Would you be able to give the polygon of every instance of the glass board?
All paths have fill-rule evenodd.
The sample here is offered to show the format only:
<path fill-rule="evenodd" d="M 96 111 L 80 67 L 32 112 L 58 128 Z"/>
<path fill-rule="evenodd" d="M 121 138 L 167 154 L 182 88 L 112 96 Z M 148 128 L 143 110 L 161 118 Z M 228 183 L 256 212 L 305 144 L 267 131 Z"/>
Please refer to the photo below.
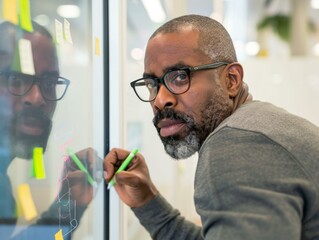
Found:
<path fill-rule="evenodd" d="M 107 27 L 103 20 L 107 18 L 106 6 L 102 0 L 86 0 L 72 1 L 62 0 L 58 1 L 26 0 L 1 0 L 0 31 L 0 155 L 1 161 L 0 178 L 0 239 L 76 239 L 80 240 L 99 239 L 108 239 L 109 230 L 108 223 L 108 196 L 104 189 L 102 160 L 108 149 L 108 121 L 106 117 L 108 110 L 107 78 L 104 69 L 108 62 L 104 60 L 103 34 Z"/>

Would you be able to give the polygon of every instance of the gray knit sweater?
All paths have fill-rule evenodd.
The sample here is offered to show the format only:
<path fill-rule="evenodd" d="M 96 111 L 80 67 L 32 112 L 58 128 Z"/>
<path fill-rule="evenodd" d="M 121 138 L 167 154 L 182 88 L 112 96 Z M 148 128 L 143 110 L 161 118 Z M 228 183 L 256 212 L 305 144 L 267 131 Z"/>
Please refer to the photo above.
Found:
<path fill-rule="evenodd" d="M 160 195 L 143 207 L 132 209 L 142 224 L 149 232 L 153 239 L 173 240 L 186 239 L 239 240 L 319 240 L 319 128 L 305 120 L 267 103 L 254 101 L 243 105 L 229 117 L 212 133 L 208 137 L 200 149 L 195 179 L 195 189 L 194 198 L 196 209 L 202 220 L 202 228 L 187 221 Z"/>

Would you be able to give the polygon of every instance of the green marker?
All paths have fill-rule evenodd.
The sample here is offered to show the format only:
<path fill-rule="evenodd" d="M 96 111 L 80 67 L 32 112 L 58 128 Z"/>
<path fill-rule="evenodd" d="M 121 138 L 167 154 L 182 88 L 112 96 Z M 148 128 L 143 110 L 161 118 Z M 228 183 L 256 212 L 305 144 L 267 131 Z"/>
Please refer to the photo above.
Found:
<path fill-rule="evenodd" d="M 128 165 L 129 165 L 136 155 L 138 151 L 138 148 L 136 148 L 131 151 L 131 152 L 126 158 L 118 169 L 115 174 L 116 174 L 126 169 Z M 110 189 L 114 184 L 114 179 L 115 175 L 114 175 L 110 182 L 108 184 L 108 189 Z"/>
<path fill-rule="evenodd" d="M 86 173 L 88 180 L 89 183 L 94 187 L 96 186 L 96 182 L 94 181 L 92 177 L 89 173 L 88 171 L 76 155 L 77 154 L 74 154 L 69 148 L 67 151 L 70 157 L 80 170 L 84 172 L 85 173 Z"/>

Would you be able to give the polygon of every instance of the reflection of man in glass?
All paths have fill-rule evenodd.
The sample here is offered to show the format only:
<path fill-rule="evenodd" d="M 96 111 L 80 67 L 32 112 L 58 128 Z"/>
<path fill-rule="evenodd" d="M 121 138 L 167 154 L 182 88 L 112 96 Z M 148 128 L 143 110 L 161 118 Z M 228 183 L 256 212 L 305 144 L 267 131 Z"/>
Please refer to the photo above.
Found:
<path fill-rule="evenodd" d="M 24 33 L 23 38 L 31 42 L 35 76 L 25 74 L 21 73 L 21 53 L 24 49 L 19 48 L 11 44 L 16 42 L 23 36 L 19 36 L 22 32 L 17 32 L 8 24 L 4 24 L 0 30 L 6 33 L 1 33 L 1 37 L 0 66 L 0 87 L 2 95 L 5 95 L 10 102 L 12 111 L 12 122 L 10 134 L 12 145 L 12 154 L 17 157 L 30 158 L 34 147 L 43 147 L 45 150 L 51 127 L 51 121 L 56 105 L 56 101 L 62 98 L 68 87 L 69 81 L 59 76 L 58 62 L 55 49 L 54 44 L 50 35 L 45 29 L 35 24 L 35 33 Z"/>
<path fill-rule="evenodd" d="M 40 25 L 33 23 L 34 32 L 30 33 L 22 30 L 18 27 L 10 23 L 5 22 L 0 25 L 0 104 L 1 108 L 0 115 L 0 155 L 1 159 L 0 174 L 0 192 L 5 194 L 1 196 L 0 203 L 0 223 L 15 223 L 16 219 L 15 214 L 15 201 L 12 195 L 11 184 L 6 172 L 9 165 L 13 158 L 18 157 L 26 159 L 31 159 L 34 147 L 42 147 L 45 151 L 52 124 L 52 119 L 56 106 L 58 100 L 62 99 L 69 85 L 69 80 L 59 76 L 59 72 L 58 61 L 55 46 L 52 37 L 48 31 Z M 73 191 L 73 196 L 79 196 L 77 207 L 77 217 L 80 218 L 83 213 L 86 206 L 92 198 L 92 187 L 87 186 L 86 175 L 82 172 L 71 169 L 71 171 L 65 171 L 66 176 L 69 177 L 71 184 L 70 189 L 76 189 L 77 193 Z M 48 211 L 43 214 L 41 218 L 36 222 L 39 224 L 59 224 L 59 218 L 58 203 L 54 202 Z M 28 40 L 31 44 L 33 62 L 26 63 L 31 65 L 31 69 L 34 65 L 34 74 L 25 73 L 23 66 L 28 49 L 21 48 L 21 39 Z M 81 151 L 78 155 L 86 156 L 85 163 L 89 162 L 91 167 L 94 158 L 92 153 L 93 149 Z M 70 186 L 62 186 L 60 191 L 63 191 Z M 0 240 L 3 232 L 0 228 Z M 81 199 L 86 199 L 86 201 L 81 201 Z"/>

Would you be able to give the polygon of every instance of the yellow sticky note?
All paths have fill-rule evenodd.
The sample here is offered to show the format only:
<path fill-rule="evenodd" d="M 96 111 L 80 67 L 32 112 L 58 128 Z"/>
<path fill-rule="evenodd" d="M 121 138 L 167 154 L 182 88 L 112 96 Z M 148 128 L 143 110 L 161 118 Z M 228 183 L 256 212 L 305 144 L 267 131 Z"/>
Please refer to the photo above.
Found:
<path fill-rule="evenodd" d="M 56 19 L 55 20 L 55 35 L 56 39 L 55 39 L 57 44 L 62 44 L 64 42 L 63 31 L 63 26 L 61 22 Z"/>
<path fill-rule="evenodd" d="M 31 32 L 33 32 L 33 28 L 31 20 L 30 11 L 30 5 L 29 0 L 19 0 L 19 11 L 20 23 L 20 27 L 25 30 Z"/>
<path fill-rule="evenodd" d="M 42 179 L 46 177 L 44 165 L 43 158 L 43 148 L 39 147 L 35 147 L 33 150 L 33 162 L 34 172 L 35 178 L 40 179 Z"/>
<path fill-rule="evenodd" d="M 21 206 L 22 210 L 24 216 L 27 221 L 34 219 L 37 215 L 37 211 L 33 200 L 30 188 L 28 184 L 22 184 L 18 186 L 18 199 Z"/>
<path fill-rule="evenodd" d="M 27 39 L 20 39 L 19 42 L 19 52 L 20 62 L 21 72 L 25 74 L 31 75 L 35 75 L 35 70 L 34 66 L 32 50 L 31 41 Z"/>
<path fill-rule="evenodd" d="M 17 0 L 3 0 L 2 7 L 2 13 L 4 18 L 12 23 L 17 25 L 19 21 L 18 20 L 18 9 Z"/>
<path fill-rule="evenodd" d="M 19 198 L 16 202 L 15 211 L 15 216 L 18 218 L 22 216 L 23 216 L 23 212 L 21 204 L 19 200 Z"/>
<path fill-rule="evenodd" d="M 62 233 L 62 229 L 60 229 L 55 235 L 55 240 L 64 240 Z"/>
<path fill-rule="evenodd" d="M 70 27 L 70 23 L 65 19 L 64 20 L 64 37 L 67 42 L 71 44 L 73 44 Z"/>
<path fill-rule="evenodd" d="M 100 56 L 100 42 L 98 37 L 95 37 L 95 55 Z"/>

